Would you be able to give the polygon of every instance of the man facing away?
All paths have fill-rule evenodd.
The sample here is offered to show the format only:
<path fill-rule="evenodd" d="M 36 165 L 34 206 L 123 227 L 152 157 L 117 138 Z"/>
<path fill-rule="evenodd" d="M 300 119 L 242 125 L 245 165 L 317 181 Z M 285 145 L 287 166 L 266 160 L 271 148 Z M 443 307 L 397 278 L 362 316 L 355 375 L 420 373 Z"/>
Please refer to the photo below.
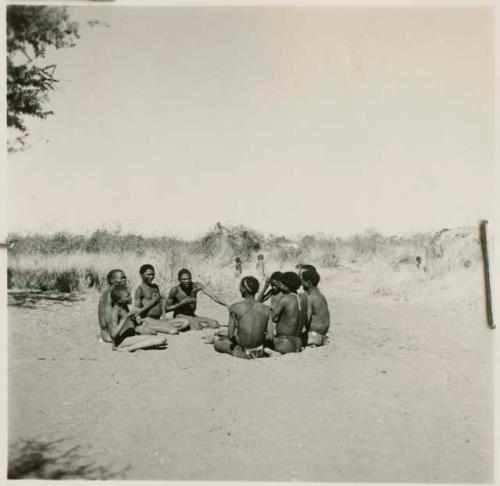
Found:
<path fill-rule="evenodd" d="M 219 352 L 229 354 L 235 357 L 246 359 L 251 359 L 264 357 L 264 345 L 265 335 L 271 311 L 267 306 L 259 302 L 254 298 L 259 288 L 259 283 L 257 279 L 250 276 L 242 278 L 239 290 L 244 300 L 231 305 L 229 309 L 228 336 L 219 338 L 214 344 L 214 349 Z"/>
<path fill-rule="evenodd" d="M 307 333 L 304 334 L 304 345 L 309 346 L 320 346 L 325 343 L 326 335 L 330 327 L 330 315 L 327 300 L 318 288 L 320 277 L 319 273 L 315 270 L 306 269 L 301 272 L 301 277 L 302 285 L 307 295 L 308 308 L 307 325 Z"/>
<path fill-rule="evenodd" d="M 195 315 L 197 304 L 197 296 L 200 291 L 219 304 L 227 307 L 226 303 L 203 285 L 200 283 L 192 281 L 191 271 L 182 268 L 178 273 L 179 284 L 170 290 L 166 303 L 165 312 L 174 312 L 174 317 L 185 318 L 189 321 L 190 330 L 199 330 L 203 328 L 216 328 L 220 325 L 217 320 L 205 317 Z"/>
<path fill-rule="evenodd" d="M 272 310 L 272 319 L 276 324 L 276 334 L 273 339 L 274 350 L 282 354 L 293 352 L 299 352 L 302 348 L 302 329 L 307 325 L 307 296 L 304 292 L 298 296 L 297 291 L 301 285 L 301 281 L 298 275 L 294 272 L 286 272 L 281 275 L 280 282 L 283 295 L 276 305 Z"/>

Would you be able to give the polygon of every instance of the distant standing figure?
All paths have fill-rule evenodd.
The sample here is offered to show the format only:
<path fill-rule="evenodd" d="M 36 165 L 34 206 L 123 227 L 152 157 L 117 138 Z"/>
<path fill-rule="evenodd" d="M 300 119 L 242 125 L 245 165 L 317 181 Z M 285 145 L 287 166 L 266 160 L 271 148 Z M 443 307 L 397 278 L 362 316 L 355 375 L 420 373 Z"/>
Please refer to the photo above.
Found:
<path fill-rule="evenodd" d="M 242 273 L 242 260 L 239 258 L 241 257 L 236 257 L 235 262 L 235 275 L 236 277 L 240 277 Z"/>
<path fill-rule="evenodd" d="M 122 350 L 132 352 L 138 349 L 165 346 L 168 339 L 164 336 L 138 335 L 135 330 L 135 326 L 131 315 L 128 306 L 132 301 L 130 291 L 124 287 L 116 287 L 111 290 L 110 294 L 112 306 L 111 323 L 110 321 L 109 331 L 112 341 L 112 346 L 113 350 Z"/>
<path fill-rule="evenodd" d="M 227 307 L 227 304 L 202 284 L 197 282 L 192 282 L 191 272 L 186 269 L 181 269 L 178 273 L 179 284 L 171 289 L 166 302 L 165 312 L 174 312 L 174 317 L 179 317 L 186 318 L 189 322 L 191 330 L 199 330 L 207 327 L 212 328 L 216 328 L 220 325 L 217 320 L 205 317 L 195 315 L 197 304 L 197 296 L 200 291 L 219 304 Z"/>
<path fill-rule="evenodd" d="M 137 288 L 135 292 L 134 305 L 136 309 L 140 312 L 136 319 L 138 324 L 142 324 L 137 327 L 136 331 L 141 334 L 155 334 L 159 332 L 167 334 L 176 334 L 181 330 L 186 330 L 189 326 L 189 321 L 184 318 L 176 318 L 168 320 L 164 320 L 165 315 L 160 291 L 157 284 L 153 283 L 155 276 L 154 267 L 149 264 L 145 264 L 140 267 L 139 272 L 142 279 L 142 283 Z"/>
<path fill-rule="evenodd" d="M 230 306 L 229 311 L 228 336 L 219 338 L 214 344 L 214 349 L 219 352 L 229 354 L 235 357 L 246 359 L 251 359 L 264 357 L 264 343 L 267 326 L 271 312 L 269 308 L 256 300 L 255 295 L 259 288 L 259 283 L 256 278 L 250 276 L 242 278 L 239 290 L 244 300 Z"/>
<path fill-rule="evenodd" d="M 325 343 L 326 335 L 330 327 L 330 313 L 326 299 L 319 289 L 318 286 L 320 279 L 319 273 L 315 270 L 304 270 L 301 274 L 302 285 L 307 295 L 308 307 L 306 331 L 303 336 L 303 344 L 306 346 L 321 346 Z"/>
<path fill-rule="evenodd" d="M 421 260 L 422 261 L 420 256 L 417 256 L 415 260 L 417 269 L 420 269 L 421 264 Z"/>
<path fill-rule="evenodd" d="M 258 278 L 262 280 L 265 280 L 265 267 L 264 256 L 260 253 L 257 258 L 256 270 Z"/>

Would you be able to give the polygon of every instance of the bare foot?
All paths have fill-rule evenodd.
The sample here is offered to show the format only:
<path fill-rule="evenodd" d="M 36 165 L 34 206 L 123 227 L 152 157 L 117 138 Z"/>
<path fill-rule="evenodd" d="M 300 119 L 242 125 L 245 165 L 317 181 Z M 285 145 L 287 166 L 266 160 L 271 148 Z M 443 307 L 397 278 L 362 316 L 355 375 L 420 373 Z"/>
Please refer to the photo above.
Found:
<path fill-rule="evenodd" d="M 280 357 L 281 355 L 282 354 L 278 352 L 267 347 L 264 348 L 264 353 L 270 357 Z"/>
<path fill-rule="evenodd" d="M 213 336 L 206 336 L 202 338 L 205 344 L 214 344 L 218 339 L 219 338 L 215 335 L 211 335 Z"/>

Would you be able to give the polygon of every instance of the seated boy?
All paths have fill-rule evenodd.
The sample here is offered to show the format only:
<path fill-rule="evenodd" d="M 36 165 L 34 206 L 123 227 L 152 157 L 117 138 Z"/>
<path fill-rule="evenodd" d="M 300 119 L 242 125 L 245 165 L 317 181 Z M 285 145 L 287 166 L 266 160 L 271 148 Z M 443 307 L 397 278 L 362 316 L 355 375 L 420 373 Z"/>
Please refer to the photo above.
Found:
<path fill-rule="evenodd" d="M 189 320 L 180 317 L 168 320 L 164 320 L 164 312 L 162 300 L 158 286 L 153 281 L 155 277 L 154 267 L 148 263 L 140 267 L 140 274 L 142 282 L 135 291 L 134 305 L 138 314 L 136 320 L 139 325 L 135 330 L 141 334 L 155 334 L 159 332 L 169 334 L 176 334 L 180 331 L 185 330 L 189 327 Z"/>
<path fill-rule="evenodd" d="M 308 307 L 307 332 L 304 336 L 304 345 L 309 346 L 320 346 L 325 343 L 326 335 L 330 327 L 330 314 L 327 301 L 317 286 L 320 280 L 320 274 L 315 270 L 307 270 L 301 271 L 301 277 L 302 285 L 308 297 Z"/>
<path fill-rule="evenodd" d="M 119 286 L 126 286 L 126 277 L 123 271 L 119 269 L 115 269 L 110 271 L 107 275 L 108 288 L 101 294 L 98 305 L 98 317 L 100 329 L 100 337 L 101 341 L 108 343 L 112 342 L 108 329 L 111 319 L 112 305 L 110 295 L 112 289 Z"/>
<path fill-rule="evenodd" d="M 228 326 L 228 336 L 219 338 L 214 344 L 214 349 L 221 353 L 226 353 L 238 358 L 249 359 L 264 357 L 264 344 L 266 329 L 270 314 L 270 309 L 254 299 L 259 287 L 259 281 L 253 277 L 244 277 L 241 281 L 239 290 L 244 300 L 230 306 L 229 310 L 230 314 Z"/>
<path fill-rule="evenodd" d="M 131 302 L 131 298 L 130 291 L 124 287 L 114 287 L 110 293 L 112 308 L 110 325 L 109 326 L 109 333 L 111 337 L 113 350 L 122 350 L 132 352 L 138 349 L 165 346 L 168 339 L 164 336 L 138 335 L 135 330 L 135 326 L 131 315 L 128 306 Z"/>

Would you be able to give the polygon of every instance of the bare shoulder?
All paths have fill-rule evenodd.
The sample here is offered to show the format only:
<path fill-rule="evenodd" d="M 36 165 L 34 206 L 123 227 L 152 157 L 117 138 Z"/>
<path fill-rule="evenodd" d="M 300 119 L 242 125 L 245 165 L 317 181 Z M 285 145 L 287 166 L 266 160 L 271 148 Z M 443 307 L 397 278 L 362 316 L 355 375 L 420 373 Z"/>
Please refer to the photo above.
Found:
<path fill-rule="evenodd" d="M 263 303 L 257 302 L 258 308 L 263 312 L 267 314 L 270 314 L 271 312 L 271 308 Z"/>
<path fill-rule="evenodd" d="M 170 289 L 169 294 L 170 297 L 174 297 L 177 293 L 179 289 L 179 286 L 177 285 L 175 286 L 174 286 Z"/>
<path fill-rule="evenodd" d="M 99 299 L 99 303 L 102 304 L 106 303 L 109 299 L 111 291 L 110 289 L 106 289 L 101 295 Z"/>
<path fill-rule="evenodd" d="M 198 282 L 193 282 L 193 290 L 195 291 L 199 291 L 204 289 L 205 287 L 202 283 Z"/>
<path fill-rule="evenodd" d="M 242 304 L 243 302 L 237 302 L 230 305 L 229 310 L 231 312 L 237 312 L 240 308 L 241 310 Z"/>

